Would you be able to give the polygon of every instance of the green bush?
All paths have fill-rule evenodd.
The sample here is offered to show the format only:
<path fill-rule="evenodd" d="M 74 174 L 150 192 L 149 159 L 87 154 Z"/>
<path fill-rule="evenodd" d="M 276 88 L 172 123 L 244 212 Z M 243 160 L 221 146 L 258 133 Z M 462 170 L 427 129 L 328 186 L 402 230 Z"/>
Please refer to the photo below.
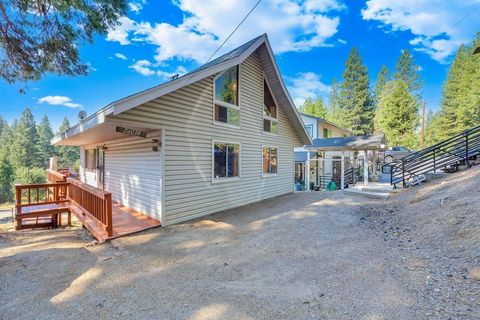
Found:
<path fill-rule="evenodd" d="M 12 166 L 10 162 L 7 157 L 2 156 L 0 159 L 0 203 L 3 203 L 13 201 L 13 189 L 12 189 L 14 178 L 14 171 Z"/>
<path fill-rule="evenodd" d="M 15 184 L 37 184 L 46 183 L 46 173 L 45 169 L 39 168 L 18 168 L 15 173 Z"/>

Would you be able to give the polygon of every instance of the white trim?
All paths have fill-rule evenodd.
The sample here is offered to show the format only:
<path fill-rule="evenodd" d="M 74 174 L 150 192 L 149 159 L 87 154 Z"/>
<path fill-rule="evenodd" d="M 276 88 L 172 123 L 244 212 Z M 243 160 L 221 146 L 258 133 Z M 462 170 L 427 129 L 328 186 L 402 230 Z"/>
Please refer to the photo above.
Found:
<path fill-rule="evenodd" d="M 166 157 L 165 155 L 166 147 L 165 149 L 166 143 L 166 131 L 165 129 L 161 129 L 161 144 L 160 148 L 161 168 L 162 172 L 161 179 L 162 179 L 161 186 L 162 190 L 161 191 L 161 202 L 160 207 L 161 205 L 160 216 L 160 224 L 163 226 L 166 220 L 165 219 L 166 215 L 165 214 L 165 184 L 166 186 L 165 179 L 166 175 L 165 168 L 165 161 Z"/>
<path fill-rule="evenodd" d="M 276 145 L 262 145 L 261 152 L 261 160 L 262 158 L 261 166 L 262 178 L 274 177 L 279 175 L 279 147 Z M 276 149 L 277 153 L 277 171 L 274 173 L 265 173 L 263 170 L 263 148 Z M 269 152 L 270 154 L 270 149 Z M 271 157 L 270 160 L 271 162 Z M 271 170 L 271 165 L 270 168 Z"/>
<path fill-rule="evenodd" d="M 211 168 L 211 180 L 212 184 L 239 181 L 241 180 L 242 170 L 241 166 L 242 160 L 241 162 L 242 152 L 242 146 L 240 142 L 233 141 L 221 139 L 212 139 L 211 150 L 211 163 L 212 161 Z M 215 144 L 224 144 L 228 145 L 229 144 L 238 145 L 239 147 L 239 161 L 238 165 L 239 171 L 238 176 L 230 177 L 223 177 L 215 178 L 214 171 L 215 160 L 214 157 L 214 148 Z"/>
<path fill-rule="evenodd" d="M 264 134 L 268 134 L 272 135 L 277 136 L 279 131 L 279 105 L 276 100 L 271 91 L 267 80 L 265 76 L 265 73 L 263 73 L 263 80 L 264 78 L 262 97 L 263 97 L 262 112 L 262 131 Z M 265 84 L 267 85 L 266 89 L 269 91 L 272 98 L 274 102 L 276 110 L 275 109 L 276 117 L 272 117 L 265 114 L 265 102 L 264 104 L 265 98 Z M 272 128 L 272 123 L 276 123 L 276 132 L 266 131 L 265 132 L 264 125 L 264 120 L 270 121 L 270 128 Z"/>

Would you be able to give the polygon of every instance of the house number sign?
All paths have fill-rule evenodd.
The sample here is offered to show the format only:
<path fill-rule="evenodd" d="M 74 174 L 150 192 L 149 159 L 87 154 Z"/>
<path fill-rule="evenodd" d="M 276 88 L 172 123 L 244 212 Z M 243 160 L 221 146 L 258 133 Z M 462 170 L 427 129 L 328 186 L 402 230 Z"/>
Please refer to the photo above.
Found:
<path fill-rule="evenodd" d="M 116 132 L 128 135 L 141 137 L 144 138 L 145 138 L 147 133 L 143 131 L 136 129 L 121 127 L 117 126 L 116 128 Z"/>

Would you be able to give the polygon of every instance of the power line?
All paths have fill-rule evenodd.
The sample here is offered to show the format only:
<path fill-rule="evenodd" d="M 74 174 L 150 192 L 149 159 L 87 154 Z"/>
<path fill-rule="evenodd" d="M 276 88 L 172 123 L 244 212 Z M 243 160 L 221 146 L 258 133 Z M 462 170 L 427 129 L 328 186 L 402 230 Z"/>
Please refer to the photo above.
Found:
<path fill-rule="evenodd" d="M 261 2 L 263 0 L 258 0 L 256 3 L 250 10 L 246 15 L 235 28 L 229 35 L 207 60 L 204 64 L 207 64 L 213 58 L 224 45 L 233 35 L 239 28 L 250 15 Z M 186 85 L 191 79 L 193 77 L 193 73 L 183 84 L 182 87 Z"/>

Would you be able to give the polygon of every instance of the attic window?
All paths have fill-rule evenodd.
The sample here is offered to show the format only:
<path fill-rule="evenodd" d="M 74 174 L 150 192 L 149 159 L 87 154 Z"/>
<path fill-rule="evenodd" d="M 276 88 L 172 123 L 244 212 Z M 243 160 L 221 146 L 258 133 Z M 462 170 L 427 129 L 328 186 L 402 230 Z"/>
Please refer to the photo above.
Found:
<path fill-rule="evenodd" d="M 270 90 L 265 80 L 264 81 L 264 97 L 263 120 L 263 128 L 264 132 L 268 132 L 276 134 L 278 131 L 278 113 L 277 106 L 274 100 Z"/>
<path fill-rule="evenodd" d="M 238 91 L 239 78 L 239 70 L 238 66 L 234 66 L 217 76 L 214 80 L 214 118 L 216 123 L 222 123 L 239 127 L 239 111 L 240 113 L 238 96 L 239 90 Z"/>

